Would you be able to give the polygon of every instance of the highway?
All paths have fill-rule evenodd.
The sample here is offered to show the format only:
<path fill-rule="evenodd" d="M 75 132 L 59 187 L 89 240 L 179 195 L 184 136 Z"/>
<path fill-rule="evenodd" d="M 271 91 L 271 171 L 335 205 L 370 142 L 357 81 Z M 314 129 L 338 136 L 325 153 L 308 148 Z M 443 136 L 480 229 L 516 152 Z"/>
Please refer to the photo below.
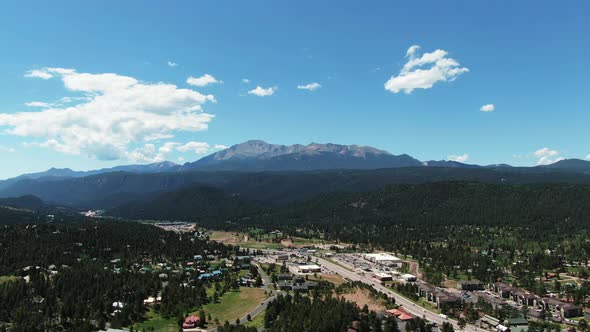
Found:
<path fill-rule="evenodd" d="M 443 322 L 451 323 L 456 330 L 460 329 L 456 321 L 444 318 L 434 312 L 430 311 L 395 293 L 391 290 L 383 286 L 377 281 L 370 277 L 362 276 L 358 274 L 322 258 L 318 257 L 314 257 L 320 265 L 335 273 L 352 281 L 360 281 L 370 285 L 378 291 L 385 294 L 389 297 L 393 297 L 398 305 L 402 306 L 404 310 L 413 315 L 419 317 L 424 318 L 441 326 Z M 467 324 L 465 330 L 473 331 L 484 330 L 473 325 Z"/>

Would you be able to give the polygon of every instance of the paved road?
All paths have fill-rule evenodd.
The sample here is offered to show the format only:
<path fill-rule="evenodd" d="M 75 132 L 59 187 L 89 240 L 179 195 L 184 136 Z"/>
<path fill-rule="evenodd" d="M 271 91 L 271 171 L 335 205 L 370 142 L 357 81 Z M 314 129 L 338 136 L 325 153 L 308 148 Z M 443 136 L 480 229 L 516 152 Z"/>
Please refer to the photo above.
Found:
<path fill-rule="evenodd" d="M 271 280 L 268 276 L 261 268 L 259 264 L 254 264 L 257 268 L 263 282 L 263 286 L 261 288 L 266 291 L 271 293 L 272 295 L 244 316 L 240 318 L 240 324 L 245 324 L 248 320 L 248 314 L 251 318 L 252 319 L 259 314 L 265 310 L 269 303 L 275 299 L 279 293 L 279 292 L 273 290 L 268 287 L 272 284 Z M 218 332 L 217 326 L 207 330 L 211 332 Z M 184 332 L 191 332 L 191 330 L 184 329 Z M 235 322 L 230 322 L 231 324 L 235 324 Z"/>
<path fill-rule="evenodd" d="M 421 317 L 436 323 L 440 326 L 444 322 L 448 322 L 452 324 L 457 331 L 459 328 L 457 322 L 453 320 L 448 320 L 435 313 L 415 304 L 415 303 L 395 293 L 389 289 L 383 286 L 377 281 L 372 278 L 360 275 L 324 259 L 317 257 L 318 262 L 324 267 L 352 281 L 360 281 L 370 285 L 378 291 L 385 294 L 389 297 L 393 297 L 398 305 L 402 305 L 406 311 L 417 317 Z M 474 331 L 475 325 L 467 325 L 465 330 Z"/>

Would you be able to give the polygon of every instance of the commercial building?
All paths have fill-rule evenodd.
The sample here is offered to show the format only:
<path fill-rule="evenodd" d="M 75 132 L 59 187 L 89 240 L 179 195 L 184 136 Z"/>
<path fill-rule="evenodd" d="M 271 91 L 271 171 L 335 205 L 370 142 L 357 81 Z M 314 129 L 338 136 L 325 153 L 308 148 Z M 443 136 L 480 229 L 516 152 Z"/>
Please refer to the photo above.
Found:
<path fill-rule="evenodd" d="M 413 282 L 417 281 L 417 277 L 415 275 L 409 274 L 403 274 L 402 273 L 401 278 L 407 282 Z"/>
<path fill-rule="evenodd" d="M 321 272 L 321 267 L 317 265 L 299 265 L 297 268 L 298 272 L 301 273 L 312 273 Z"/>
<path fill-rule="evenodd" d="M 364 259 L 365 259 L 376 264 L 395 267 L 401 267 L 403 262 L 401 259 L 395 256 L 385 253 L 370 253 L 368 254 L 364 254 Z"/>
<path fill-rule="evenodd" d="M 374 276 L 377 279 L 381 281 L 388 281 L 392 280 L 392 276 L 390 274 L 384 273 L 375 273 Z"/>

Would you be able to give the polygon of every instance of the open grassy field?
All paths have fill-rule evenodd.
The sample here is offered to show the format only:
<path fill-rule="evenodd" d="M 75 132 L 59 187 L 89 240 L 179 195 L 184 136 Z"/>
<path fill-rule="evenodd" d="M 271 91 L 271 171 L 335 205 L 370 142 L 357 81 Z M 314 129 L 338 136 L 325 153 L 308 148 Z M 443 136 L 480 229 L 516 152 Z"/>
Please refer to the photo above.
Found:
<path fill-rule="evenodd" d="M 164 318 L 152 309 L 150 309 L 147 314 L 147 320 L 142 323 L 137 323 L 133 325 L 134 331 L 141 331 L 145 329 L 145 331 L 166 332 L 177 332 L 179 327 L 177 323 L 175 318 Z"/>
<path fill-rule="evenodd" d="M 226 320 L 233 323 L 238 318 L 240 318 L 246 315 L 266 298 L 263 290 L 259 288 L 254 288 L 242 287 L 239 292 L 229 292 L 225 294 L 220 298 L 219 303 L 211 303 L 203 306 L 203 309 L 207 315 L 211 314 L 213 321 L 216 317 L 222 325 Z"/>
<path fill-rule="evenodd" d="M 346 281 L 340 276 L 336 274 L 322 274 L 317 277 L 310 277 L 310 280 L 320 280 L 327 281 L 337 286 L 342 284 Z"/>
<path fill-rule="evenodd" d="M 261 241 L 257 241 L 251 238 L 245 233 L 241 233 L 218 231 L 212 231 L 210 235 L 210 239 L 221 243 L 234 245 L 238 245 L 245 248 L 260 249 L 264 249 L 268 248 L 273 249 L 281 248 L 284 246 L 279 243 L 272 242 L 270 237 Z"/>

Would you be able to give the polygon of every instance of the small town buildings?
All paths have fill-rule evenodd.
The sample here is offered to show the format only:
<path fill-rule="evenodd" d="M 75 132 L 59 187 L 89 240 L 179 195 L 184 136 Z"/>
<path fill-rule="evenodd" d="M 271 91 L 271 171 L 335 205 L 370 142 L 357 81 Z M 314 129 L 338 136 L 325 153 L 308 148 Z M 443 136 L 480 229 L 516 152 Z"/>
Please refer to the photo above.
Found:
<path fill-rule="evenodd" d="M 428 301 L 436 304 L 437 308 L 448 307 L 454 307 L 461 304 L 461 298 L 442 289 L 434 286 L 430 284 L 424 282 L 420 282 L 417 284 L 418 288 L 418 296 L 422 297 Z"/>
<path fill-rule="evenodd" d="M 241 269 L 247 269 L 250 267 L 252 258 L 250 257 L 252 256 L 237 256 L 235 260 L 234 268 L 235 267 Z"/>
<path fill-rule="evenodd" d="M 508 326 L 510 330 L 510 332 L 527 332 L 528 330 L 529 323 L 527 319 L 521 317 L 519 318 L 511 318 L 507 320 Z"/>
<path fill-rule="evenodd" d="M 293 291 L 298 292 L 306 292 L 308 291 L 308 287 L 305 285 L 293 285 L 292 288 Z"/>
<path fill-rule="evenodd" d="M 507 284 L 500 282 L 496 282 L 491 285 L 491 290 L 496 293 L 503 298 L 507 298 L 506 299 L 510 298 L 511 292 L 517 290 L 513 287 Z"/>
<path fill-rule="evenodd" d="M 395 256 L 385 253 L 368 253 L 370 254 L 365 254 L 363 255 L 364 259 L 376 264 L 394 267 L 401 267 L 403 263 L 403 261 L 399 258 Z"/>
<path fill-rule="evenodd" d="M 379 273 L 375 273 L 374 276 L 377 279 L 381 281 L 388 281 L 392 280 L 392 276 L 391 275 L 386 273 L 381 273 L 381 272 Z"/>
<path fill-rule="evenodd" d="M 185 319 L 182 325 L 183 329 L 192 329 L 197 327 L 200 322 L 200 317 L 199 317 L 192 315 Z"/>
<path fill-rule="evenodd" d="M 317 265 L 301 265 L 297 266 L 298 273 L 314 273 L 321 272 L 321 267 Z"/>
<path fill-rule="evenodd" d="M 414 275 L 405 273 L 407 274 L 401 274 L 401 278 L 407 282 L 413 282 L 417 281 L 417 277 Z"/>
<path fill-rule="evenodd" d="M 293 278 L 294 277 L 290 274 L 278 274 L 277 276 L 277 280 L 292 280 Z"/>
<path fill-rule="evenodd" d="M 495 330 L 498 325 L 500 325 L 500 320 L 494 317 L 488 315 L 484 315 L 480 320 L 480 327 L 489 329 L 494 330 Z"/>
<path fill-rule="evenodd" d="M 276 263 L 281 264 L 289 260 L 289 255 L 285 253 L 279 253 L 281 254 L 274 255 L 275 264 Z"/>
<path fill-rule="evenodd" d="M 277 289 L 282 290 L 291 290 L 292 288 L 292 284 L 289 282 L 284 281 L 280 281 L 276 283 L 276 285 Z"/>
<path fill-rule="evenodd" d="M 537 300 L 537 307 L 542 310 L 544 310 L 547 312 L 551 312 L 552 315 L 558 315 L 565 318 L 570 318 L 577 317 L 582 315 L 582 308 L 578 306 L 568 303 L 563 302 L 552 298 L 544 297 Z"/>

